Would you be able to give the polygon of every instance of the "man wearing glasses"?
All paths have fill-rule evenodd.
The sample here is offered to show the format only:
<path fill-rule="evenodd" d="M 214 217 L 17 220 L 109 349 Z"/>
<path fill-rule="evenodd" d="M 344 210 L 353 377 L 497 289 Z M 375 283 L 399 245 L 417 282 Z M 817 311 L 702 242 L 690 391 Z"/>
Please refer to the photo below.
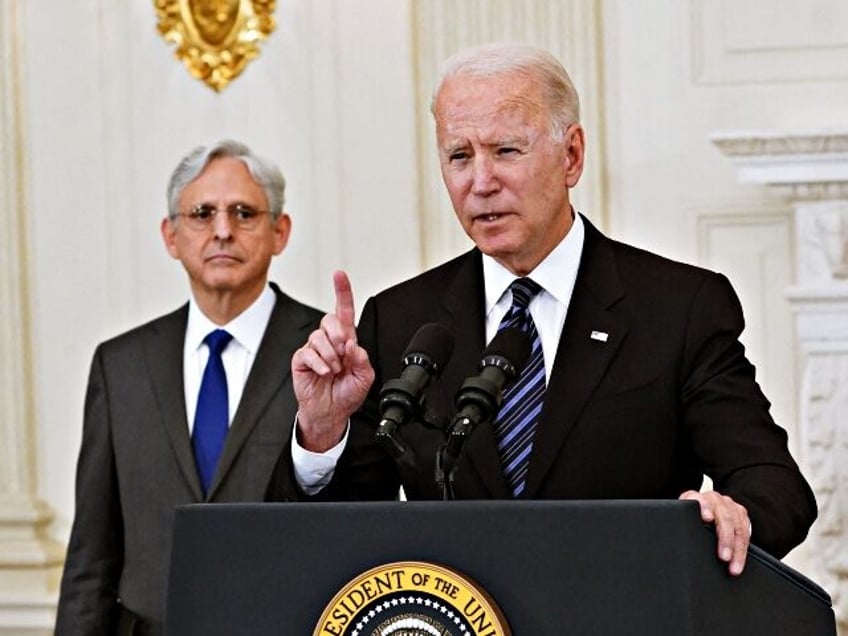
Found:
<path fill-rule="evenodd" d="M 94 355 L 86 398 L 82 445 L 77 469 L 76 512 L 64 569 L 56 628 L 56 634 L 158 634 L 162 632 L 173 515 L 176 505 L 205 502 L 263 501 L 273 470 L 281 453 L 288 452 L 296 408 L 287 361 L 318 324 L 323 313 L 293 300 L 267 279 L 271 259 L 282 252 L 290 236 L 291 220 L 283 211 L 285 181 L 279 169 L 236 141 L 223 141 L 213 146 L 196 148 L 183 159 L 172 174 L 167 191 L 169 211 L 160 226 L 166 249 L 187 270 L 191 292 L 189 302 L 173 312 L 99 345 Z"/>

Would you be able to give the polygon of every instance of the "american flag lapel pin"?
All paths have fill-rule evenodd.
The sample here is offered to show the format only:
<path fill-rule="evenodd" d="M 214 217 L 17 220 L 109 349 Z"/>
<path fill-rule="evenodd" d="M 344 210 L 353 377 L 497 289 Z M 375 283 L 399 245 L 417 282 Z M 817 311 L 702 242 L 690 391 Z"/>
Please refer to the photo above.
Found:
<path fill-rule="evenodd" d="M 608 342 L 609 335 L 607 332 L 592 330 L 590 336 L 591 339 L 596 340 L 602 342 Z"/>

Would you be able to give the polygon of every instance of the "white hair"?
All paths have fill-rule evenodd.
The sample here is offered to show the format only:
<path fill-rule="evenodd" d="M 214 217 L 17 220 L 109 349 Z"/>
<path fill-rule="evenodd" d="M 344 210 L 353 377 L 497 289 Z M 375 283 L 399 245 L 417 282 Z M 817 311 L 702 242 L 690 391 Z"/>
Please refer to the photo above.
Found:
<path fill-rule="evenodd" d="M 197 178 L 210 162 L 219 158 L 234 158 L 240 160 L 246 167 L 253 178 L 262 189 L 267 199 L 272 218 L 277 218 L 282 212 L 284 204 L 285 180 L 279 168 L 272 162 L 254 154 L 248 146 L 240 142 L 232 140 L 223 140 L 211 146 L 199 146 L 194 149 L 180 161 L 170 178 L 167 190 L 169 217 L 173 219 L 179 213 L 178 206 L 180 196 L 187 185 Z"/>
<path fill-rule="evenodd" d="M 439 79 L 431 101 L 431 111 L 435 112 L 435 102 L 446 80 L 459 76 L 468 76 L 480 78 L 496 77 L 501 75 L 517 73 L 541 85 L 548 105 L 551 118 L 551 133 L 555 140 L 561 141 L 569 125 L 579 123 L 580 113 L 579 96 L 567 72 L 560 62 L 546 50 L 529 45 L 501 43 L 493 43 L 463 50 L 455 54 L 443 63 Z"/>

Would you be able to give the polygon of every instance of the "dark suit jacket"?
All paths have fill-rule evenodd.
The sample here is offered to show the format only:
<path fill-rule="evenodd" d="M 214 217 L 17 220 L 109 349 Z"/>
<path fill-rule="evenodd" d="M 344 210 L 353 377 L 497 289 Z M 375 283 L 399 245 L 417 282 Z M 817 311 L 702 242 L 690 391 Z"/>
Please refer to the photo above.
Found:
<path fill-rule="evenodd" d="M 600 499 L 675 498 L 688 489 L 699 489 L 705 473 L 713 479 L 715 488 L 748 508 L 753 525 L 753 542 L 779 557 L 803 540 L 817 513 L 813 494 L 787 450 L 787 435 L 769 416 L 769 404 L 755 381 L 755 371 L 738 339 L 744 325 L 741 306 L 728 280 L 719 274 L 669 260 L 609 239 L 586 221 L 585 243 L 574 290 L 563 329 L 531 455 L 525 497 L 537 499 Z M 444 417 L 454 413 L 453 396 L 465 378 L 476 374 L 485 339 L 483 274 L 480 254 L 476 249 L 368 300 L 357 331 L 376 371 L 375 385 L 359 416 L 353 419 L 350 442 L 325 497 L 391 498 L 400 482 L 410 500 L 438 498 L 434 477 L 434 459 L 443 439 L 442 431 L 412 421 L 399 432 L 417 455 L 417 469 L 399 469 L 374 442 L 378 392 L 383 383 L 400 375 L 402 354 L 416 330 L 426 322 L 443 322 L 456 336 L 455 351 L 443 374 L 426 395 L 430 410 Z M 491 427 L 479 426 L 467 440 L 457 474 L 457 498 L 510 498 Z M 606 343 L 589 337 L 593 330 L 610 334 Z"/>
<path fill-rule="evenodd" d="M 204 502 L 192 450 L 185 406 L 183 372 L 183 350 L 188 311 L 188 305 L 100 345 L 95 352 L 87 391 L 82 444 L 77 468 L 76 511 L 63 575 L 56 633 L 77 636 L 116 633 L 120 602 L 147 626 L 132 633 L 155 634 L 162 630 L 171 542 L 172 520 L 176 505 Z M 297 407 L 291 385 L 290 358 L 321 320 L 323 314 L 290 298 L 272 284 L 277 299 L 235 415 L 206 502 L 262 501 L 279 456 L 287 451 Z"/>

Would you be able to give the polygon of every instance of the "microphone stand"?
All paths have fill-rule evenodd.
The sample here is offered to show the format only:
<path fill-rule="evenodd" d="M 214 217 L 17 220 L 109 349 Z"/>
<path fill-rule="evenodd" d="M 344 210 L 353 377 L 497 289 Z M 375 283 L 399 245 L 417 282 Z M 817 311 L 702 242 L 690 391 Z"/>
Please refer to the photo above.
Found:
<path fill-rule="evenodd" d="M 399 468 L 404 467 L 413 471 L 417 469 L 417 461 L 414 453 L 396 433 L 398 427 L 397 423 L 389 419 L 384 419 L 380 422 L 376 435 L 378 442 L 394 460 Z"/>
<path fill-rule="evenodd" d="M 435 480 L 439 489 L 441 501 L 452 501 L 456 499 L 454 489 L 455 465 L 446 471 L 444 467 L 444 446 L 436 456 L 435 471 Z"/>
<path fill-rule="evenodd" d="M 438 484 L 442 501 L 456 500 L 454 487 L 459 458 L 465 442 L 473 429 L 473 424 L 470 418 L 466 417 L 456 418 L 452 425 L 447 438 L 436 457 L 435 472 L 436 483 Z"/>
<path fill-rule="evenodd" d="M 436 458 L 436 481 L 439 486 L 443 501 L 455 500 L 454 486 L 456 473 L 463 446 L 475 427 L 481 424 L 490 422 L 500 405 L 501 393 L 488 379 L 477 376 L 467 379 L 463 384 L 458 402 L 460 410 L 452 422 L 445 441 Z"/>
<path fill-rule="evenodd" d="M 420 473 L 418 457 L 412 448 L 407 445 L 399 431 L 400 424 L 391 418 L 383 418 L 379 423 L 375 436 L 379 444 L 391 456 L 401 473 L 405 470 L 417 475 Z M 424 411 L 418 416 L 417 421 L 425 427 L 434 430 L 445 431 L 448 425 L 445 418 L 438 413 L 426 407 L 422 404 L 420 408 Z M 436 463 L 440 461 L 437 454 Z"/>

